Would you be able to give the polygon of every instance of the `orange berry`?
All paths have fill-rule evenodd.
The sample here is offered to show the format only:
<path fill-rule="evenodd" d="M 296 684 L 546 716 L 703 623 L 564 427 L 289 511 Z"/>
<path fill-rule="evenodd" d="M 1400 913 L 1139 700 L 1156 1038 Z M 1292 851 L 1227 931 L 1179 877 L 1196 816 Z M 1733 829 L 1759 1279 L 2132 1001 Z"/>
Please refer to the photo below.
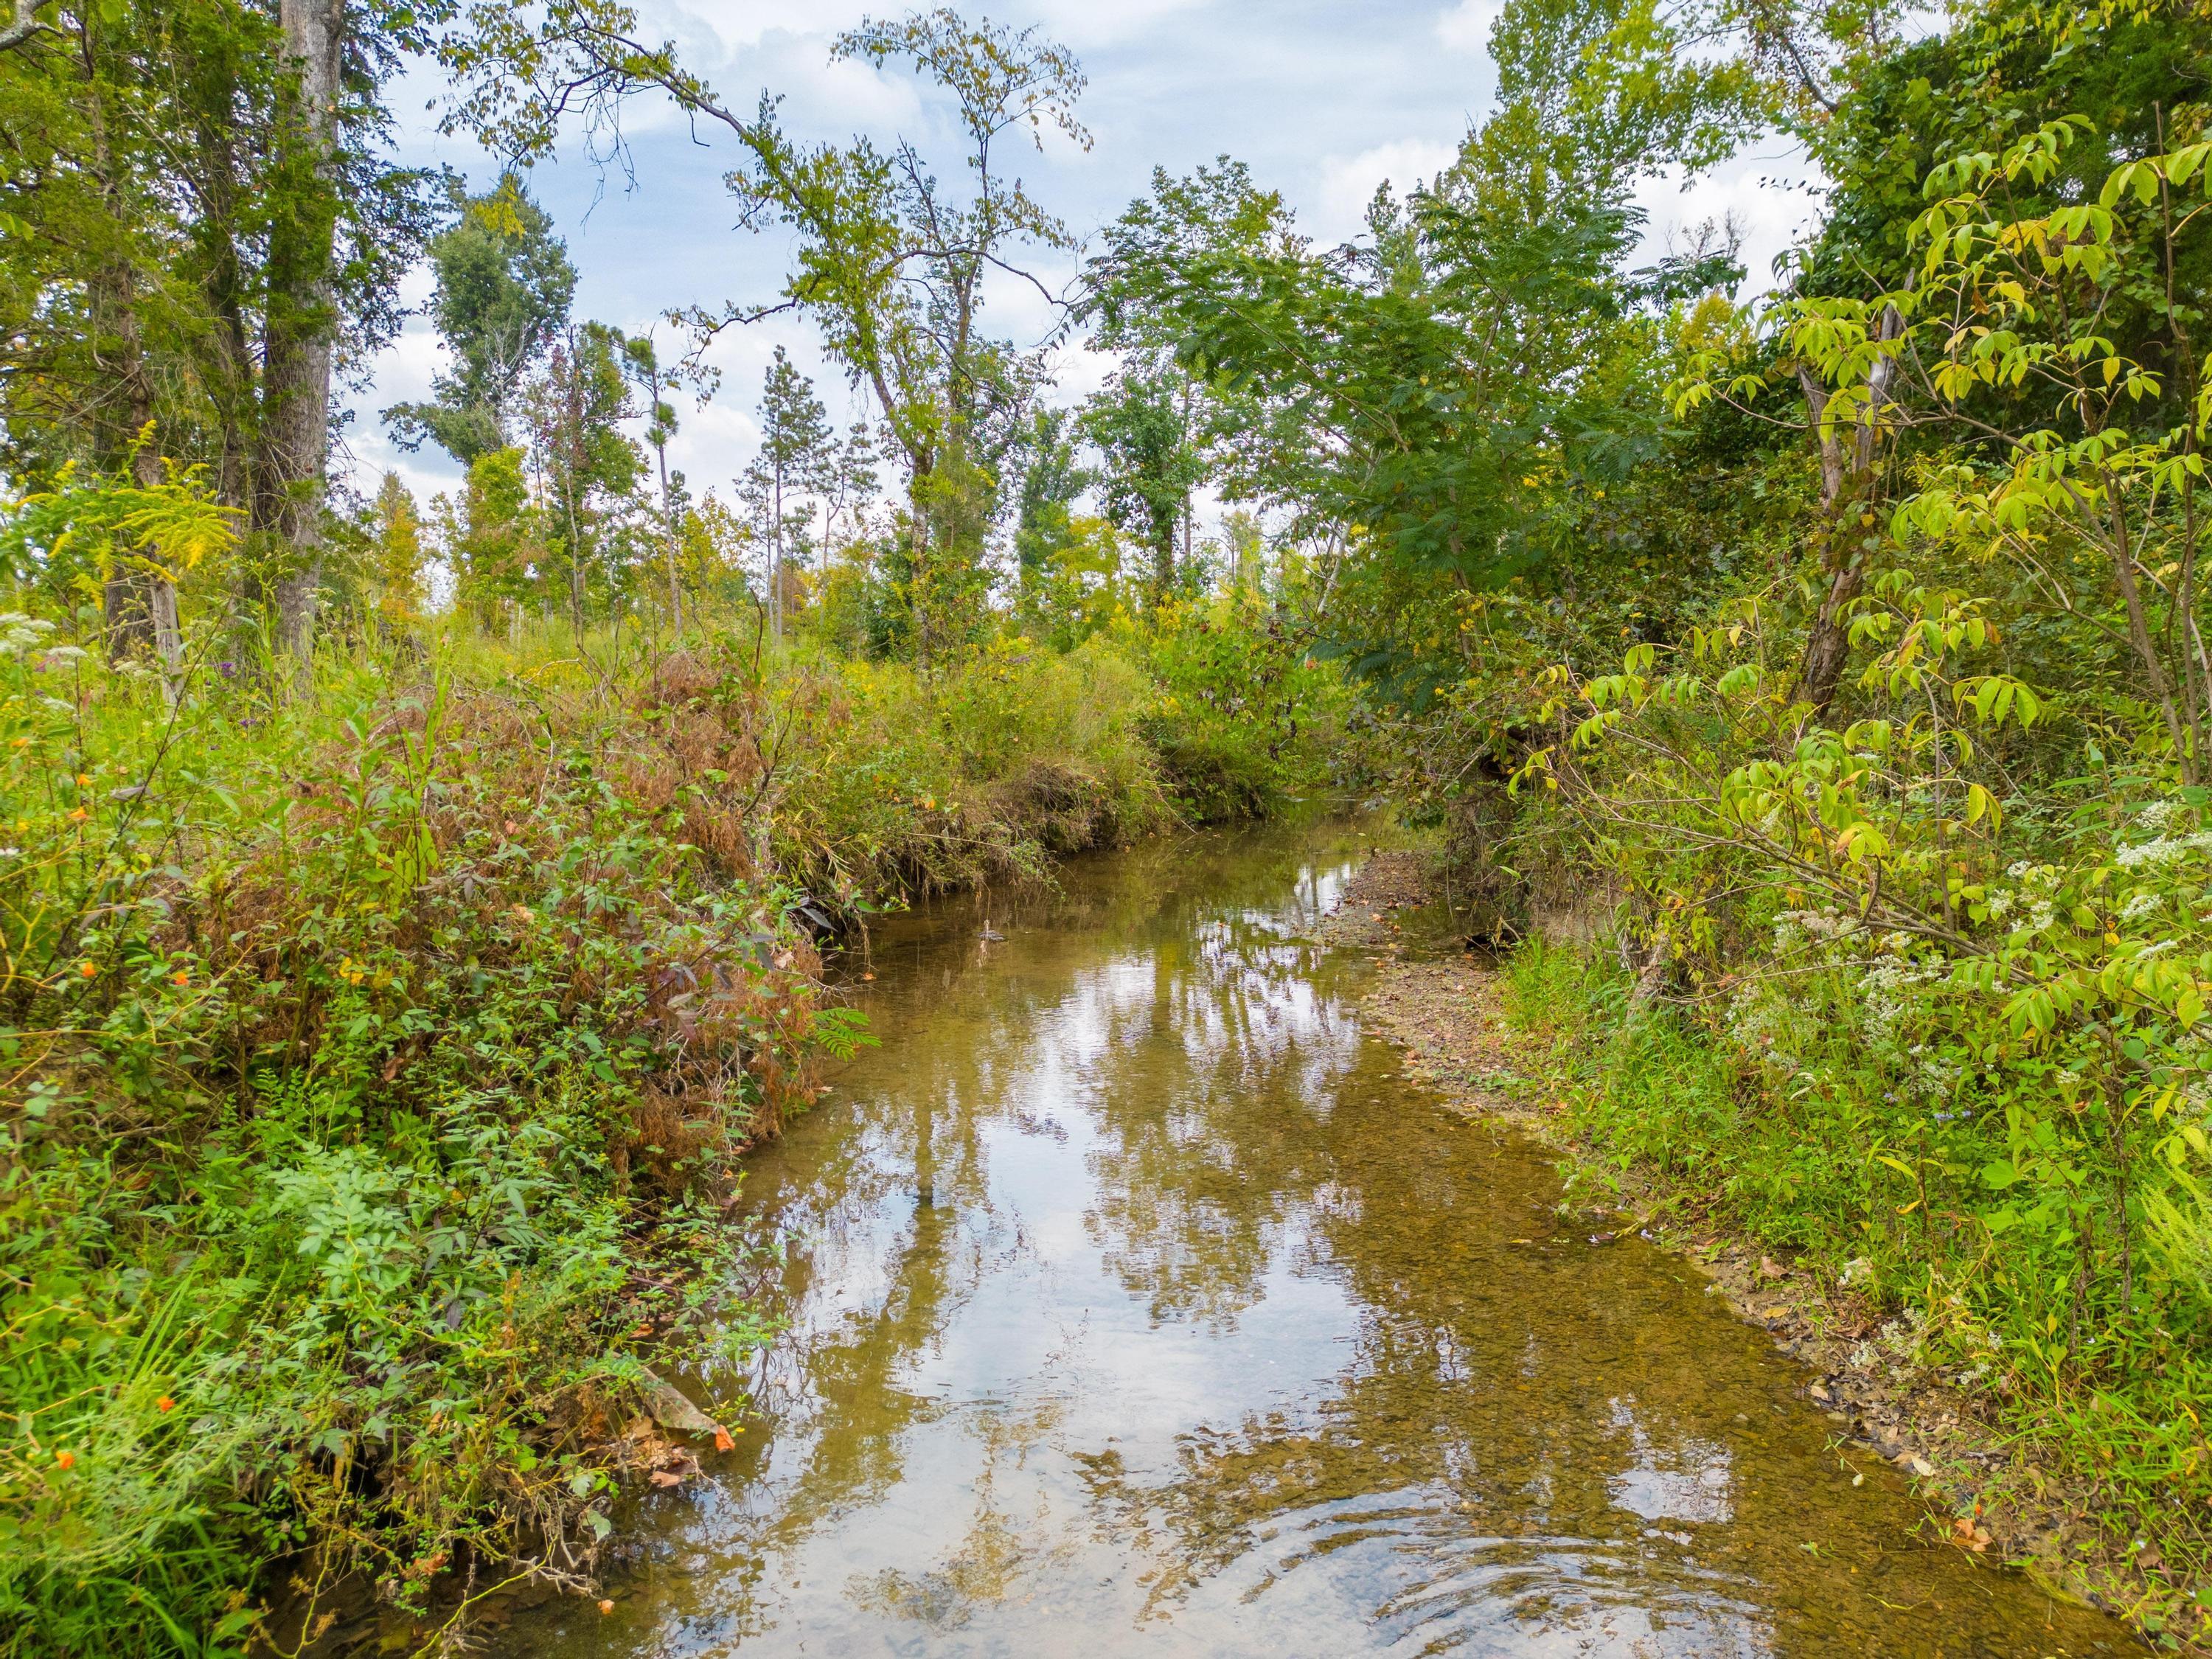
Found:
<path fill-rule="evenodd" d="M 155 1403 L 157 1410 L 165 1414 L 173 1409 L 176 1402 L 172 1397 L 165 1394 L 158 1398 Z"/>
<path fill-rule="evenodd" d="M 66 1449 L 57 1452 L 55 1461 L 58 1467 L 65 1470 L 73 1467 L 76 1460 L 73 1453 Z"/>

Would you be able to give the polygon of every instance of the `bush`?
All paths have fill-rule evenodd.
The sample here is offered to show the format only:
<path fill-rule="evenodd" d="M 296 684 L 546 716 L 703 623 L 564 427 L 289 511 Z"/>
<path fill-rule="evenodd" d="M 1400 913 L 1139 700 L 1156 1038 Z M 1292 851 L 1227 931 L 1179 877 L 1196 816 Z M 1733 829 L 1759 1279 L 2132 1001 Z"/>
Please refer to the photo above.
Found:
<path fill-rule="evenodd" d="M 757 737 L 758 689 L 698 659 L 665 662 L 633 690 L 520 682 L 466 686 L 442 663 L 389 694 L 384 664 L 333 663 L 308 696 L 213 696 L 167 707 L 158 683 L 104 671 L 21 618 L 0 677 L 0 806 L 17 843 L 0 855 L 9 969 L 5 1052 L 19 1085 L 8 1119 L 0 1287 L 12 1340 L 0 1353 L 0 1387 L 17 1408 L 0 1441 L 0 1599 L 16 1651 L 224 1650 L 252 1624 L 251 1576 L 272 1549 L 307 1545 L 326 1568 L 362 1568 L 401 1601 L 460 1558 L 588 1561 L 644 1356 L 690 1340 L 690 1297 L 669 1265 L 727 1249 L 714 1219 L 736 1185 L 735 1155 L 806 1096 L 812 1059 L 854 1040 L 850 1016 L 822 1006 L 793 887 L 754 865 L 743 784 Z"/>
<path fill-rule="evenodd" d="M 1037 873 L 1049 853 L 1107 842 L 1165 815 L 1137 720 L 1151 693 L 1139 672 L 1103 647 L 1064 658 L 1001 652 L 933 680 L 897 666 L 797 659 L 759 669 L 741 641 L 593 670 L 544 641 L 509 657 L 470 642 L 421 661 L 331 660 L 312 690 L 265 696 L 221 676 L 169 708 L 159 679 L 105 668 L 18 617 L 0 676 L 0 805 L 16 844 L 0 855 L 9 971 L 4 1051 L 16 1072 L 0 1220 L 0 1291 L 10 1330 L 0 1382 L 18 1411 L 0 1438 L 0 1603 L 16 1651 L 234 1649 L 253 1621 L 252 1574 L 273 1550 L 307 1547 L 325 1571 L 359 1567 L 404 1601 L 450 1565 L 531 1554 L 555 1571 L 589 1562 L 644 1361 L 696 1337 L 683 1262 L 716 1257 L 738 1152 L 808 1095 L 812 1059 L 854 1040 L 850 1017 L 823 1005 L 799 906 L 885 898 L 935 884 Z M 717 1328 L 744 1340 L 743 1311 L 719 1310 Z"/>

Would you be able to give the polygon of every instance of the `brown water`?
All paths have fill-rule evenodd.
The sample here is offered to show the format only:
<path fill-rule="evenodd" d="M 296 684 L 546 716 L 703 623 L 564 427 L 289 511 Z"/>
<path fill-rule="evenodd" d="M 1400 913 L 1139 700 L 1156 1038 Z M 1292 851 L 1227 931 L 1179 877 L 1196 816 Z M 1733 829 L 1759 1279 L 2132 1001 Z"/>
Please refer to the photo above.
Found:
<path fill-rule="evenodd" d="M 781 1255 L 763 1268 L 764 1299 L 789 1329 L 746 1376 L 703 1380 L 757 1410 L 736 1452 L 625 1518 L 637 1558 L 615 1578 L 611 1614 L 569 1600 L 519 1616 L 504 1650 L 547 1656 L 1334 1656 L 1371 1653 L 1630 1656 L 2122 1654 L 2121 1627 L 1915 1533 L 1919 1510 L 1879 1460 L 1832 1445 L 1833 1425 L 1797 1396 L 1804 1375 L 1724 1311 L 1687 1267 L 1636 1240 L 1599 1248 L 1556 1209 L 1559 1184 L 1540 1153 L 1439 1109 L 1355 1017 L 1368 961 L 1309 939 L 1359 854 L 1355 828 L 1161 842 L 1070 871 L 1059 899 L 988 907 L 1005 943 L 982 945 L 972 901 L 879 927 L 865 1006 L 881 1043 L 838 1077 L 836 1093 L 755 1163 L 748 1211 Z"/>

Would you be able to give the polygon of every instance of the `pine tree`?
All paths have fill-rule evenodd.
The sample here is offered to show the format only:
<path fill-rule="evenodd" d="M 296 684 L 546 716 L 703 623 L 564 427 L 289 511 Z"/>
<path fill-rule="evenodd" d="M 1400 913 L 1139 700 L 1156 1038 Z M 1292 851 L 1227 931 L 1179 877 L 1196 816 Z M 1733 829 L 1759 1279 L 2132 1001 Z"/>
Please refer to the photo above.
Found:
<path fill-rule="evenodd" d="M 395 623 L 418 617 L 422 604 L 423 550 L 421 517 L 413 496 L 396 472 L 386 471 L 374 505 L 374 573 L 377 586 L 377 609 L 380 616 Z"/>
<path fill-rule="evenodd" d="M 791 537 L 789 498 L 802 493 L 826 494 L 832 482 L 835 442 L 822 402 L 815 396 L 811 381 L 791 363 L 784 349 L 778 345 L 764 379 L 759 416 L 763 438 L 756 465 L 768 555 L 768 605 L 772 631 L 781 636 L 785 610 L 786 553 Z"/>

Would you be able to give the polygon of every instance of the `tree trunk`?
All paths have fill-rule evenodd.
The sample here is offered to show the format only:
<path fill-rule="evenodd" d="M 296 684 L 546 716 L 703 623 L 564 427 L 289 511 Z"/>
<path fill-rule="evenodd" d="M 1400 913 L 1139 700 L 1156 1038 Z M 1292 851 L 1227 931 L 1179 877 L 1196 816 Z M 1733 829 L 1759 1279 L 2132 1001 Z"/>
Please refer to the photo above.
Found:
<path fill-rule="evenodd" d="M 255 527 L 280 544 L 284 559 L 272 592 L 278 641 L 295 658 L 311 650 L 322 570 L 321 514 L 326 484 L 330 394 L 336 317 L 332 276 L 337 210 L 335 179 L 337 98 L 346 22 L 344 0 L 279 0 L 278 12 L 293 79 L 283 97 L 277 142 L 279 161 L 270 194 L 268 319 L 264 373 L 264 409 L 257 466 Z"/>
<path fill-rule="evenodd" d="M 1810 706 L 1815 719 L 1825 716 L 1841 680 L 1849 654 L 1850 608 L 1863 589 L 1879 540 L 1877 466 L 1881 458 L 1881 415 L 1897 373 L 1897 359 L 1887 354 L 1877 360 L 1869 375 L 1867 400 L 1845 434 L 1824 420 L 1829 399 L 1826 389 L 1808 367 L 1800 364 L 1799 372 L 1821 459 L 1823 522 L 1820 553 L 1828 586 L 1808 638 L 1796 699 Z M 1903 334 L 1903 319 L 1894 307 L 1887 307 L 1877 325 L 1875 338 L 1885 343 Z"/>

